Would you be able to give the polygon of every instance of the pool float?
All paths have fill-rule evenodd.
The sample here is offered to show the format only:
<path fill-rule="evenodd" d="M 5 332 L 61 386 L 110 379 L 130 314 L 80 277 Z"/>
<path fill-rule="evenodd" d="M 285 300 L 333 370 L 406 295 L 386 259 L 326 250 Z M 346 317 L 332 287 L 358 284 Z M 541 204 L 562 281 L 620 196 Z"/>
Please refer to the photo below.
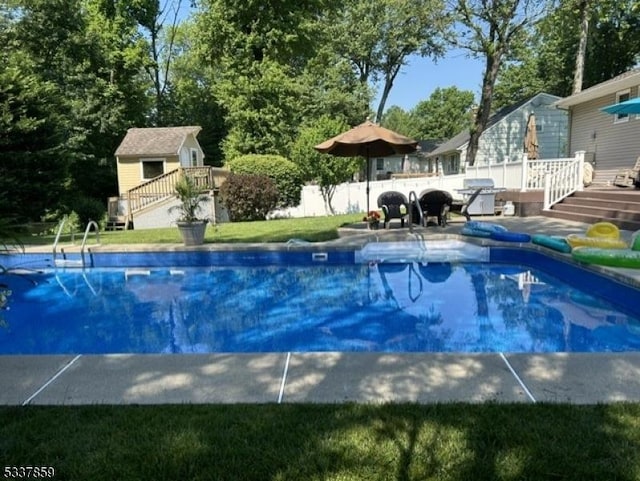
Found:
<path fill-rule="evenodd" d="M 567 242 L 571 245 L 572 248 L 585 246 L 586 247 L 595 247 L 609 249 L 625 249 L 629 246 L 624 241 L 620 239 L 620 235 L 618 227 L 611 223 L 607 222 L 600 222 L 593 225 L 587 230 L 586 235 L 570 234 L 566 237 Z"/>
<path fill-rule="evenodd" d="M 640 268 L 640 250 L 624 249 L 617 249 L 582 246 L 572 249 L 572 256 L 575 260 L 589 264 L 594 264 L 615 267 Z"/>
<path fill-rule="evenodd" d="M 495 232 L 491 233 L 490 238 L 494 240 L 508 242 L 514 242 L 525 243 L 530 242 L 531 238 L 530 234 L 524 233 L 507 231 L 505 232 Z"/>
<path fill-rule="evenodd" d="M 492 233 L 501 232 L 507 232 L 507 229 L 503 226 L 497 224 L 479 221 L 467 221 L 461 230 L 461 234 L 463 235 L 479 237 L 490 238 Z"/>
<path fill-rule="evenodd" d="M 638 230 L 632 235 L 630 245 L 631 250 L 638 251 L 640 251 L 640 230 Z"/>
<path fill-rule="evenodd" d="M 594 224 L 587 230 L 586 235 L 588 237 L 606 238 L 615 239 L 619 239 L 620 236 L 618 227 L 610 222 L 599 222 Z"/>
<path fill-rule="evenodd" d="M 516 242 L 529 242 L 530 238 L 529 234 L 510 231 L 502 225 L 479 221 L 467 221 L 461 231 L 462 235 L 490 238 L 497 241 Z"/>
<path fill-rule="evenodd" d="M 567 241 L 564 237 L 558 236 L 552 236 L 541 234 L 534 234 L 531 238 L 531 242 L 535 244 L 539 245 L 564 253 L 570 253 L 572 249 L 571 245 Z"/>
<path fill-rule="evenodd" d="M 631 236 L 630 248 L 618 249 L 610 249 L 584 246 L 574 249 L 572 253 L 573 258 L 581 262 L 616 267 L 640 268 L 640 229 Z"/>

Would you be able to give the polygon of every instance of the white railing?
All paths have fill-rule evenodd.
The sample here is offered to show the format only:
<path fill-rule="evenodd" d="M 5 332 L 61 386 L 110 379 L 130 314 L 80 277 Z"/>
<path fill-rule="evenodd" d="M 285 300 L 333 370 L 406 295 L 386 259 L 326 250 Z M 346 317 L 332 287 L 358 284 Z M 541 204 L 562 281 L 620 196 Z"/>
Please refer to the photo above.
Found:
<path fill-rule="evenodd" d="M 509 189 L 518 189 L 523 192 L 530 190 L 544 190 L 544 207 L 546 211 L 566 197 L 583 188 L 584 151 L 579 151 L 571 158 L 529 160 L 527 154 L 523 154 L 520 161 L 489 165 L 472 166 L 467 168 L 466 178 L 492 178 L 495 185 Z"/>
<path fill-rule="evenodd" d="M 576 158 L 560 168 L 554 171 L 545 173 L 544 182 L 544 200 L 543 209 L 548 210 L 554 205 L 575 192 L 583 189 L 584 150 L 576 153 Z"/>

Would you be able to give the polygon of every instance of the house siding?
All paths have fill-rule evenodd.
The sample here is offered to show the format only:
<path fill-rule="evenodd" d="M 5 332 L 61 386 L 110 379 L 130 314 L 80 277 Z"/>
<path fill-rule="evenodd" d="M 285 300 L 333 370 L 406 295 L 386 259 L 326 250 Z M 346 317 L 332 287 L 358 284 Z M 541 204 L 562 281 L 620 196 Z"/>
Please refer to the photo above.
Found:
<path fill-rule="evenodd" d="M 520 108 L 512 112 L 483 132 L 479 142 L 479 148 L 476 157 L 476 165 L 484 165 L 507 162 L 520 161 L 524 150 L 524 141 L 528 118 L 532 112 L 536 118 L 536 125 L 540 126 L 538 133 L 539 159 L 565 157 L 567 153 L 567 138 L 568 118 L 567 113 L 550 105 L 558 98 L 544 94 L 539 94 Z M 462 155 L 464 160 L 467 155 Z"/>
<path fill-rule="evenodd" d="M 117 168 L 119 195 L 124 195 L 126 192 L 142 183 L 142 166 L 141 162 L 146 159 L 158 159 L 161 157 L 155 156 L 148 157 L 126 157 L 117 159 Z M 178 168 L 180 164 L 178 156 L 164 157 L 165 162 L 164 173 L 169 172 Z"/>
<path fill-rule="evenodd" d="M 570 148 L 572 152 L 580 150 L 587 151 L 587 160 L 593 160 L 595 169 L 595 181 L 611 181 L 617 170 L 630 167 L 635 163 L 635 159 L 640 155 L 640 116 L 631 114 L 626 122 L 615 122 L 615 116 L 601 111 L 602 107 L 616 103 L 616 94 L 612 93 L 571 107 Z M 636 97 L 640 94 L 638 86 L 630 88 L 630 98 Z"/>
<path fill-rule="evenodd" d="M 497 120 L 484 131 L 480 137 L 475 162 L 477 166 L 502 164 L 506 162 L 520 161 L 524 152 L 524 141 L 528 119 L 532 112 L 536 117 L 536 125 L 540 127 L 538 131 L 539 159 L 561 158 L 568 156 L 568 113 L 564 110 L 559 109 L 553 105 L 559 98 L 545 93 L 540 93 Z M 457 173 L 451 171 L 451 165 L 455 164 L 455 160 L 459 154 L 459 162 L 461 166 L 466 164 L 466 151 L 469 137 L 468 133 L 462 132 L 427 157 L 438 160 L 444 173 Z"/>
<path fill-rule="evenodd" d="M 197 152 L 197 166 L 203 166 L 204 155 L 200 145 L 194 135 L 189 135 L 185 136 L 185 140 L 181 147 L 180 152 L 180 162 L 182 166 L 187 167 L 191 166 L 190 160 L 191 158 L 191 149 L 195 149 Z"/>

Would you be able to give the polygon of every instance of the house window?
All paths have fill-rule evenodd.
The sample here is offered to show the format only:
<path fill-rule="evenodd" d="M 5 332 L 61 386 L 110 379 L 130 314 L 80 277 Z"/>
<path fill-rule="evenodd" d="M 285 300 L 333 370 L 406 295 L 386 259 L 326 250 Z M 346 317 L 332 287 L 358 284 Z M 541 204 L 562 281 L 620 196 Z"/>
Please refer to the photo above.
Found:
<path fill-rule="evenodd" d="M 627 90 L 616 93 L 616 102 L 618 103 L 626 101 L 630 99 L 630 90 Z M 625 122 L 629 119 L 629 114 L 616 114 L 614 117 L 614 123 Z"/>
<path fill-rule="evenodd" d="M 445 157 L 443 164 L 443 168 L 444 174 L 456 174 L 459 172 L 460 164 L 460 159 L 459 154 L 452 154 Z"/>
<path fill-rule="evenodd" d="M 194 148 L 190 149 L 190 164 L 193 168 L 194 167 L 198 165 L 198 156 L 197 149 L 192 149 Z"/>
<path fill-rule="evenodd" d="M 383 171 L 384 169 L 384 159 L 382 158 L 377 158 L 376 161 L 376 170 L 379 171 Z"/>
<path fill-rule="evenodd" d="M 142 160 L 142 180 L 149 180 L 154 178 L 164 173 L 164 160 Z"/>

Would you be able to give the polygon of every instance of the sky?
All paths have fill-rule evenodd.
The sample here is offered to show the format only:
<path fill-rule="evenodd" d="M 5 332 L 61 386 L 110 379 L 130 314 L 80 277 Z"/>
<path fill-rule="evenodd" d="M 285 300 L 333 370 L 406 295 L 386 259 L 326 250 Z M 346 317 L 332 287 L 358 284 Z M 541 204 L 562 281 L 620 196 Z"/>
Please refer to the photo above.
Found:
<path fill-rule="evenodd" d="M 396 105 L 407 111 L 415 107 L 420 101 L 427 100 L 436 89 L 454 86 L 461 90 L 473 91 L 477 101 L 479 101 L 484 65 L 484 59 L 475 59 L 469 58 L 464 51 L 451 51 L 443 58 L 434 63 L 433 59 L 416 56 L 410 57 L 409 65 L 404 67 L 398 74 L 385 105 L 385 111 L 390 107 Z M 377 109 L 380 98 L 379 93 L 375 99 L 373 107 Z"/>

